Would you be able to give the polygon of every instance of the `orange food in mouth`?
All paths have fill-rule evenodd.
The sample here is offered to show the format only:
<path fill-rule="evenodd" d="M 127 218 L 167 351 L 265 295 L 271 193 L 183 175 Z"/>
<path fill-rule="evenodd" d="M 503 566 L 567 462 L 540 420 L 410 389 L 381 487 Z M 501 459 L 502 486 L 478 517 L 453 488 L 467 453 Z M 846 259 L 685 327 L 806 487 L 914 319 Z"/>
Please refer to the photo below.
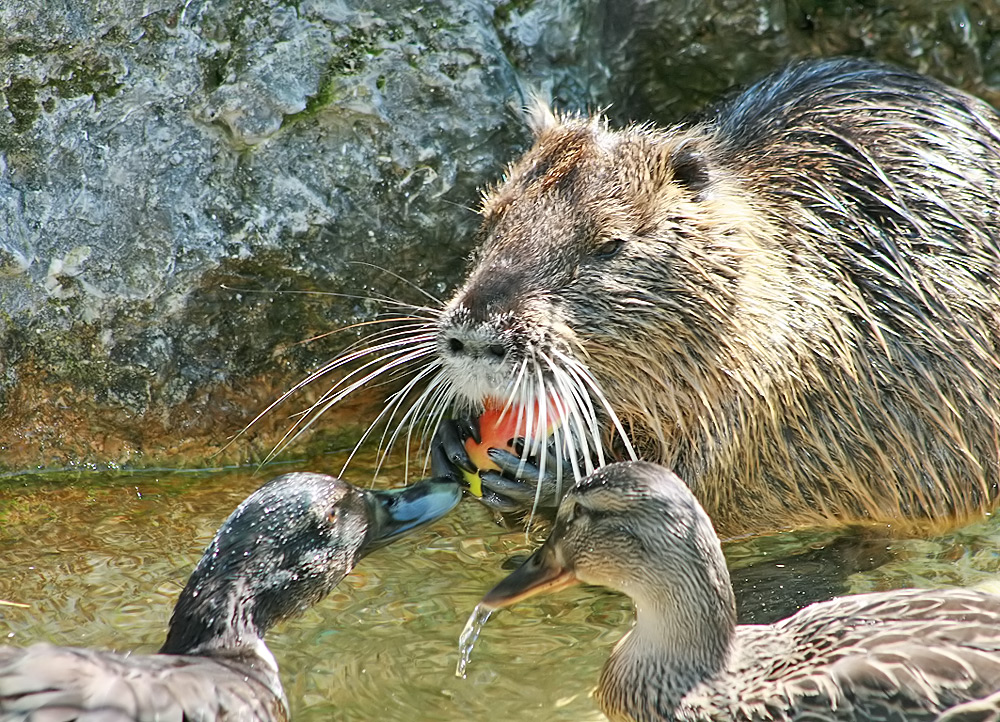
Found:
<path fill-rule="evenodd" d="M 500 470 L 488 455 L 488 449 L 493 448 L 504 449 L 516 454 L 514 443 L 518 438 L 525 438 L 529 417 L 534 432 L 532 441 L 542 441 L 547 438 L 560 423 L 558 408 L 550 402 L 546 407 L 546 424 L 544 439 L 540 438 L 538 433 L 539 415 L 539 403 L 535 401 L 531 414 L 522 408 L 515 405 L 505 408 L 505 402 L 490 398 L 484 402 L 485 408 L 478 421 L 481 441 L 477 443 L 474 438 L 468 438 L 465 442 L 465 447 L 470 459 L 479 470 Z M 479 474 L 462 471 L 472 493 L 478 497 L 482 497 L 482 486 Z"/>

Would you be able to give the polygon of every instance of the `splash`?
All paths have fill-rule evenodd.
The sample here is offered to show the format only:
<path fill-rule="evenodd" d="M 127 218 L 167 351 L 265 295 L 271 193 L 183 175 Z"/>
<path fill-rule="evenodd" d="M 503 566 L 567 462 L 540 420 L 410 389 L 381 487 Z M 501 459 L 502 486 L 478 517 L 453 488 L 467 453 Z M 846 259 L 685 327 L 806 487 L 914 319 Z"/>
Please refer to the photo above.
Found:
<path fill-rule="evenodd" d="M 459 638 L 459 647 L 460 657 L 456 667 L 456 676 L 465 679 L 467 675 L 466 671 L 471 658 L 473 648 L 485 624 L 494 610 L 479 603 L 472 612 Z"/>

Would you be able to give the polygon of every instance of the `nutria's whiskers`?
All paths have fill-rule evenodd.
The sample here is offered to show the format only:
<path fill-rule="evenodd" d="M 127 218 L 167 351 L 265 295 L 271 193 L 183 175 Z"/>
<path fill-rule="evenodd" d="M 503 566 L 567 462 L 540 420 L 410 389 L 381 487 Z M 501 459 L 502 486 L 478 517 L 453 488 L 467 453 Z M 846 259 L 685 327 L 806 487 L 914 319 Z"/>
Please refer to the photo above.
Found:
<path fill-rule="evenodd" d="M 597 442 L 600 436 L 597 424 L 597 414 L 591 402 L 591 396 L 600 404 L 602 412 L 606 414 L 617 437 L 623 445 L 625 453 L 630 460 L 638 460 L 638 456 L 619 416 L 590 370 L 579 361 L 555 349 L 552 353 L 575 383 L 570 386 L 573 398 L 578 402 L 586 405 L 586 418 L 593 422 L 589 425 L 595 435 L 595 448 L 597 456 L 597 467 L 603 466 L 607 463 L 603 444 Z M 614 438 L 604 440 L 610 449 Z"/>
<path fill-rule="evenodd" d="M 379 460 L 376 466 L 376 474 L 385 461 L 393 444 L 399 436 L 402 428 L 407 427 L 417 407 L 413 406 L 404 413 L 392 433 L 388 431 L 393 419 L 404 403 L 407 397 L 423 381 L 435 371 L 434 367 L 419 367 L 415 370 L 409 369 L 409 365 L 433 353 L 433 347 L 423 344 L 414 349 L 404 349 L 394 353 L 401 354 L 398 358 L 389 361 L 341 391 L 327 402 L 312 418 L 315 418 L 350 394 L 366 385 L 369 380 L 399 367 L 407 367 L 407 372 L 416 374 L 402 388 L 389 396 L 383 409 L 370 424 L 355 446 L 345 463 L 345 469 L 361 446 L 371 435 L 378 425 L 384 421 L 387 425 L 379 444 Z M 366 365 L 384 362 L 389 354 L 368 362 Z M 407 433 L 407 442 L 411 436 Z"/>
<path fill-rule="evenodd" d="M 422 358 L 433 354 L 434 346 L 425 333 L 399 334 L 387 341 L 339 356 L 295 386 L 295 390 L 337 369 L 377 353 L 359 367 L 353 369 L 331 386 L 307 409 L 300 413 L 299 417 L 271 453 L 269 460 L 305 433 L 322 414 L 352 393 L 376 380 L 389 381 L 396 375 L 389 372 L 406 371 L 411 364 Z M 363 439 L 367 437 L 389 408 L 395 408 L 389 405 L 364 434 Z M 412 385 L 407 385 L 406 390 L 412 389 Z M 286 393 L 279 401 L 287 397 Z"/>
<path fill-rule="evenodd" d="M 306 387 L 336 372 L 343 372 L 311 405 L 293 415 L 293 423 L 263 461 L 270 461 L 306 433 L 327 411 L 361 389 L 388 383 L 403 383 L 386 400 L 375 418 L 368 424 L 344 463 L 345 470 L 359 450 L 381 428 L 377 451 L 376 475 L 397 443 L 405 440 L 404 473 L 410 473 L 410 453 L 415 439 L 420 442 L 424 472 L 429 462 L 429 443 L 443 419 L 450 415 L 482 412 L 483 404 L 470 401 L 455 384 L 438 357 L 439 310 L 391 302 L 412 312 L 408 315 L 396 315 L 346 326 L 342 330 L 391 325 L 364 336 L 283 393 L 253 420 L 249 426 Z M 625 430 L 600 386 L 585 366 L 557 349 L 530 350 L 512 370 L 498 398 L 503 404 L 501 419 L 509 413 L 516 413 L 516 427 L 524 431 L 524 443 L 520 445 L 521 467 L 532 462 L 543 478 L 550 470 L 558 499 L 569 481 L 565 477 L 568 470 L 578 480 L 606 462 L 605 445 L 609 440 L 602 431 L 609 421 L 631 459 L 636 457 Z M 544 489 L 539 484 L 531 512 L 534 516 Z"/>
<path fill-rule="evenodd" d="M 603 462 L 603 452 L 599 426 L 589 395 L 581 394 L 569 371 L 560 367 L 548 356 L 540 352 L 539 354 L 545 362 L 551 374 L 556 391 L 553 397 L 559 409 L 561 417 L 566 420 L 566 431 L 560 433 L 572 433 L 580 443 L 579 454 L 571 454 L 569 459 L 573 469 L 574 477 L 579 478 L 593 471 L 595 454 L 600 466 Z M 578 468 L 581 461 L 584 465 L 583 469 Z"/>
<path fill-rule="evenodd" d="M 271 461 L 297 440 L 329 409 L 359 389 L 378 383 L 391 383 L 419 371 L 416 381 L 411 379 L 402 390 L 393 395 L 394 403 L 389 403 L 366 430 L 351 455 L 355 454 L 362 441 L 366 440 L 386 415 L 402 403 L 402 398 L 433 370 L 417 363 L 434 354 L 434 327 L 439 311 L 432 308 L 415 306 L 388 299 L 374 299 L 370 297 L 350 296 L 354 298 L 365 298 L 412 311 L 409 315 L 395 314 L 342 327 L 330 333 L 340 333 L 361 328 L 389 324 L 393 325 L 367 335 L 349 345 L 338 355 L 307 375 L 280 395 L 246 425 L 234 439 L 239 437 L 265 416 L 294 395 L 322 378 L 359 362 L 364 362 L 338 379 L 306 408 L 293 414 L 294 421 L 263 460 L 262 464 Z"/>

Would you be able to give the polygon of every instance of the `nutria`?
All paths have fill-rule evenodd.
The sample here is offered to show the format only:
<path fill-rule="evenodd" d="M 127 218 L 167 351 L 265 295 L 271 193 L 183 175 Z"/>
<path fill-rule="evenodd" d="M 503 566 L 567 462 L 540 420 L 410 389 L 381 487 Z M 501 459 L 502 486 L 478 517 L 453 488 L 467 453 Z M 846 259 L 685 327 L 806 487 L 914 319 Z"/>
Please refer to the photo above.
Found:
<path fill-rule="evenodd" d="M 491 397 L 523 404 L 543 398 L 564 423 L 563 444 L 601 463 L 630 453 L 669 466 L 690 485 L 723 536 L 815 524 L 880 523 L 922 529 L 957 524 L 994 507 L 1000 473 L 1000 116 L 982 101 L 913 72 L 857 59 L 801 61 L 756 83 L 693 120 L 663 129 L 641 124 L 613 130 L 602 117 L 557 116 L 540 105 L 530 114 L 535 144 L 484 197 L 479 244 L 470 274 L 439 317 L 426 409 L 475 408 Z M 509 505 L 516 482 L 506 477 L 502 484 L 485 481 L 487 500 Z"/>

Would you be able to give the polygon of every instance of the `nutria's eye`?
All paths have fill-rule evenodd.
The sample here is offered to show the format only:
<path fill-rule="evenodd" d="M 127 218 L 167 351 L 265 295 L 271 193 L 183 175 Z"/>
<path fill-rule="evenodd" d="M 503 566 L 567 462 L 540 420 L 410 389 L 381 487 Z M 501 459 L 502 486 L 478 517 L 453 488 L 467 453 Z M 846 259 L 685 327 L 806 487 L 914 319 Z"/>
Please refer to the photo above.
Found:
<path fill-rule="evenodd" d="M 625 243 L 624 239 L 612 239 L 602 243 L 594 250 L 593 255 L 597 260 L 608 260 L 616 256 L 621 250 Z"/>

